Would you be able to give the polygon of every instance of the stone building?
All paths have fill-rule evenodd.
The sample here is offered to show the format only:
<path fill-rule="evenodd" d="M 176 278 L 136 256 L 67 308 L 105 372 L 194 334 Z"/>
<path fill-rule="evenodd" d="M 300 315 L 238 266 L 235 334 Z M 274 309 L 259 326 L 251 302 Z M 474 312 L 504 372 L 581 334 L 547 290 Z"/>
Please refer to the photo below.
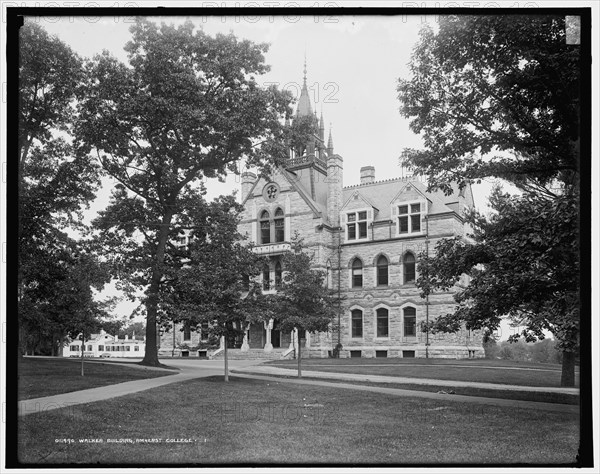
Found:
<path fill-rule="evenodd" d="M 336 346 L 341 345 L 340 357 L 434 357 L 463 358 L 484 356 L 480 334 L 464 330 L 452 335 L 427 335 L 421 328 L 421 323 L 452 311 L 455 305 L 451 292 L 437 292 L 427 300 L 420 298 L 415 282 L 418 277 L 416 265 L 419 252 L 434 248 L 438 239 L 465 235 L 464 210 L 473 206 L 473 196 L 469 186 L 448 196 L 440 192 L 426 192 L 426 185 L 414 177 L 377 180 L 374 166 L 361 167 L 360 185 L 343 187 L 343 158 L 335 153 L 331 131 L 326 142 L 323 117 L 318 119 L 309 99 L 305 76 L 294 120 L 313 120 L 315 135 L 303 146 L 292 149 L 286 165 L 266 180 L 246 171 L 242 176 L 241 195 L 244 211 L 238 230 L 256 244 L 255 251 L 270 259 L 261 276 L 264 291 L 275 291 L 283 271 L 281 257 L 290 247 L 290 240 L 295 231 L 303 238 L 308 251 L 314 255 L 315 268 L 326 272 L 328 286 L 337 291 L 342 298 L 338 317 L 339 329 L 329 333 L 311 334 L 284 333 L 278 329 L 276 318 L 268 324 L 250 324 L 243 340 L 233 345 L 232 357 L 238 349 L 240 357 L 261 357 L 282 358 L 291 356 L 299 339 L 303 345 L 303 353 L 309 357 L 329 357 Z M 191 345 L 200 344 L 202 331 L 191 333 L 186 334 Z"/>

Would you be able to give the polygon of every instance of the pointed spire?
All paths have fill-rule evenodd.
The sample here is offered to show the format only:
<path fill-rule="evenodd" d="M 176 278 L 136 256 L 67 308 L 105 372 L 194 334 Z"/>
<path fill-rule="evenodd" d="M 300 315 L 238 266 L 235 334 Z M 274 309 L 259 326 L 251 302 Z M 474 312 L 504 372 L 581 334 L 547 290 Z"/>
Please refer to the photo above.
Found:
<path fill-rule="evenodd" d="M 327 149 L 328 154 L 333 154 L 333 147 L 332 130 L 332 126 L 330 122 L 330 127 L 328 140 Z"/>
<path fill-rule="evenodd" d="M 304 70 L 303 85 L 301 91 L 298 103 L 296 114 L 298 116 L 306 116 L 312 114 L 312 108 L 306 82 L 307 76 L 306 57 L 305 53 Z"/>
<path fill-rule="evenodd" d="M 324 143 L 324 135 L 325 131 L 323 115 L 322 108 L 321 109 L 321 113 L 319 123 L 319 137 L 322 143 L 323 141 Z"/>
<path fill-rule="evenodd" d="M 306 51 L 304 54 L 304 59 L 303 82 L 304 86 L 306 86 L 307 72 Z"/>

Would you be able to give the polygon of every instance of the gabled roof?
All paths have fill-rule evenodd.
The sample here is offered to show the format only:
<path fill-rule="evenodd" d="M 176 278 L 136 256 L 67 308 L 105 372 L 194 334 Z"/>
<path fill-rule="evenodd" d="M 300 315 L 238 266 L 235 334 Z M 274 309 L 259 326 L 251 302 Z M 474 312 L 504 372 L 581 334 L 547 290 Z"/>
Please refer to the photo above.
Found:
<path fill-rule="evenodd" d="M 352 200 L 354 200 L 354 196 L 356 195 L 369 206 L 379 211 L 379 207 L 373 204 L 373 202 L 364 195 L 359 190 L 355 190 L 355 191 L 348 195 L 347 199 L 344 202 L 341 209 L 345 209 Z M 344 195 L 344 199 L 346 197 L 345 193 Z"/>
<path fill-rule="evenodd" d="M 293 178 L 294 174 L 295 173 L 279 167 L 280 175 L 283 176 L 292 189 L 298 193 L 316 215 L 321 217 L 327 215 L 326 209 L 319 203 L 311 198 L 309 190 L 308 192 L 299 180 Z M 252 197 L 255 189 L 261 181 L 267 181 L 260 176 L 254 183 L 247 195 L 242 202 L 242 205 L 245 205 L 251 195 Z"/>
<path fill-rule="evenodd" d="M 372 206 L 380 210 L 376 220 L 391 219 L 390 211 L 391 203 L 395 201 L 400 195 L 403 189 L 409 184 L 414 187 L 416 192 L 426 197 L 430 204 L 429 214 L 438 214 L 454 211 L 446 204 L 458 201 L 459 192 L 458 185 L 454 184 L 452 186 L 454 193 L 446 197 L 442 191 L 426 192 L 427 185 L 415 178 L 411 177 L 409 178 L 399 178 L 346 187 L 343 190 L 343 202 L 346 203 L 357 190 L 362 197 L 372 203 Z"/>

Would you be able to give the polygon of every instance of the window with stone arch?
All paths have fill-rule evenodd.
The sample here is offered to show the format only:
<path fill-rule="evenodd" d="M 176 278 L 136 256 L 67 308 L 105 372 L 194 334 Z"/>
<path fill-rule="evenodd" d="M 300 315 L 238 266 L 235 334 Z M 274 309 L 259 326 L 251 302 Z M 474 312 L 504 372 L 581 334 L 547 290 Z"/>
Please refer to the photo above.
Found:
<path fill-rule="evenodd" d="M 387 258 L 382 254 L 377 260 L 376 264 L 376 268 L 377 286 L 387 286 L 389 282 L 389 262 Z"/>
<path fill-rule="evenodd" d="M 376 338 L 389 338 L 389 310 L 386 308 L 378 308 L 376 311 Z"/>
<path fill-rule="evenodd" d="M 332 269 L 331 266 L 331 263 L 328 259 L 326 269 L 326 288 L 331 289 L 333 288 Z"/>
<path fill-rule="evenodd" d="M 416 338 L 416 308 L 411 306 L 403 308 L 403 328 L 404 336 L 410 338 Z"/>
<path fill-rule="evenodd" d="M 406 252 L 403 257 L 403 276 L 404 278 L 403 283 L 405 284 L 414 283 L 416 279 L 416 260 L 414 254 L 411 252 Z"/>
<path fill-rule="evenodd" d="M 284 212 L 281 208 L 277 208 L 275 212 L 274 227 L 275 238 L 274 239 L 275 242 L 284 242 L 285 238 L 285 231 Z"/>
<path fill-rule="evenodd" d="M 270 290 L 270 268 L 268 264 L 264 264 L 262 272 L 262 280 L 263 290 L 266 291 Z"/>
<path fill-rule="evenodd" d="M 351 309 L 351 338 L 363 338 L 363 311 L 360 309 Z"/>
<path fill-rule="evenodd" d="M 271 226 L 270 215 L 268 211 L 264 209 L 260 216 L 259 222 L 260 230 L 261 244 L 269 244 L 271 241 Z"/>
<path fill-rule="evenodd" d="M 282 265 L 280 260 L 277 260 L 275 266 L 275 286 L 276 288 L 280 288 L 282 281 Z"/>
<path fill-rule="evenodd" d="M 352 263 L 351 274 L 351 284 L 352 288 L 362 288 L 363 284 L 363 263 L 359 258 L 355 258 Z"/>

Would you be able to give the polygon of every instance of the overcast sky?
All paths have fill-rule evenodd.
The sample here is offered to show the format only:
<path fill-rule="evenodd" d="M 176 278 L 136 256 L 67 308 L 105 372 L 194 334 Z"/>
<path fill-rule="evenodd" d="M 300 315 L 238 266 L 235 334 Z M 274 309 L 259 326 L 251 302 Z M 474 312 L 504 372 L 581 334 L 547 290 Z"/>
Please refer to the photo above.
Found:
<path fill-rule="evenodd" d="M 387 179 L 401 176 L 402 172 L 398 164 L 401 151 L 405 147 L 419 148 L 422 144 L 420 138 L 409 130 L 408 121 L 400 116 L 396 88 L 399 77 L 409 78 L 407 65 L 421 26 L 426 21 L 435 27 L 436 17 L 432 16 L 397 16 L 329 17 L 325 16 L 255 17 L 234 16 L 224 17 L 152 17 L 156 22 L 181 23 L 189 18 L 209 34 L 233 32 L 237 37 L 271 44 L 265 60 L 272 70 L 258 80 L 267 83 L 274 82 L 298 96 L 302 83 L 305 54 L 307 63 L 307 82 L 313 105 L 319 114 L 323 113 L 327 136 L 331 124 L 335 151 L 344 158 L 344 185 L 359 184 L 359 168 L 368 164 L 376 167 L 376 179 Z M 65 17 L 61 18 L 32 18 L 72 47 L 81 56 L 90 57 L 106 49 L 124 62 L 128 60 L 123 47 L 131 37 L 129 29 L 134 18 L 120 17 Z M 207 183 L 209 197 L 230 192 L 239 186 L 239 178 L 231 177 L 224 185 L 213 180 Z M 478 207 L 485 207 L 485 197 L 490 185 L 475 190 Z M 93 208 L 102 208 L 102 198 Z"/>

